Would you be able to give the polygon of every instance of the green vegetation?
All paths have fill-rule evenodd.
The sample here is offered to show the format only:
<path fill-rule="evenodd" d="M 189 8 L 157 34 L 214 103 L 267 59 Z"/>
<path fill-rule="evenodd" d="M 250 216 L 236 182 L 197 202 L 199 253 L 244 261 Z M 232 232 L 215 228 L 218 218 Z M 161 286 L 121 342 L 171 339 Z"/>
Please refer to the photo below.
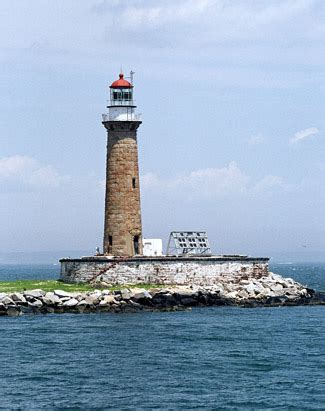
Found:
<path fill-rule="evenodd" d="M 164 286 L 153 284 L 146 284 L 128 285 L 109 287 L 105 287 L 93 286 L 89 284 L 70 284 L 55 280 L 19 280 L 15 281 L 0 281 L 0 292 L 4 292 L 8 293 L 13 292 L 20 292 L 25 290 L 40 289 L 47 291 L 52 291 L 60 289 L 66 291 L 88 291 L 100 288 L 103 288 L 111 290 L 116 290 L 126 288 L 142 288 L 146 289 L 163 287 Z"/>
<path fill-rule="evenodd" d="M 57 289 L 68 291 L 85 291 L 94 289 L 90 284 L 70 284 L 64 283 L 60 281 L 54 280 L 18 280 L 16 281 L 12 281 L 0 282 L 0 292 L 20 292 L 26 290 L 37 289 L 41 289 L 45 291 L 53 291 Z"/>

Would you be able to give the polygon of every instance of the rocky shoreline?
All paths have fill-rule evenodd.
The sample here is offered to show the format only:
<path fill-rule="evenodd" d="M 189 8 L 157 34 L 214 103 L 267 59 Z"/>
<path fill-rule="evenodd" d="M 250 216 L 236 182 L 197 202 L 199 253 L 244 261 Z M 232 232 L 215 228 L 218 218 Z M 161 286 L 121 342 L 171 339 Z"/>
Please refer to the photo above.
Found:
<path fill-rule="evenodd" d="M 39 289 L 10 293 L 0 293 L 0 315 L 17 316 L 24 314 L 71 313 L 91 313 L 110 312 L 114 313 L 129 312 L 134 312 L 142 310 L 159 311 L 172 311 L 201 306 L 212 306 L 265 307 L 308 305 L 325 305 L 325 293 L 317 292 L 302 285 L 289 278 L 284 278 L 270 272 L 267 277 L 256 279 L 244 279 L 239 282 L 224 282 L 208 286 L 177 286 L 147 289 L 141 288 L 126 288 L 119 290 L 98 289 L 85 292 L 70 292 L 58 290 L 49 293 Z"/>

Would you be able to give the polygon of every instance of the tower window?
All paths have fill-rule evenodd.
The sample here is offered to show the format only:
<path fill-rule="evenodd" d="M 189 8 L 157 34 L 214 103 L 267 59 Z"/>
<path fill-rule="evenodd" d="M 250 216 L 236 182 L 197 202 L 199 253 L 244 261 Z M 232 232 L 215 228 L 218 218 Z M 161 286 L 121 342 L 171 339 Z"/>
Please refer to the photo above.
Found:
<path fill-rule="evenodd" d="M 108 238 L 109 246 L 112 246 L 113 244 L 113 240 L 111 235 L 110 234 Z"/>
<path fill-rule="evenodd" d="M 139 235 L 138 237 L 137 235 L 133 237 L 134 253 L 135 254 L 139 254 Z"/>
<path fill-rule="evenodd" d="M 114 91 L 113 94 L 113 99 L 116 100 L 121 100 L 122 98 L 122 92 L 118 92 Z"/>
<path fill-rule="evenodd" d="M 133 177 L 132 180 L 132 186 L 134 190 L 136 187 L 136 178 Z"/>

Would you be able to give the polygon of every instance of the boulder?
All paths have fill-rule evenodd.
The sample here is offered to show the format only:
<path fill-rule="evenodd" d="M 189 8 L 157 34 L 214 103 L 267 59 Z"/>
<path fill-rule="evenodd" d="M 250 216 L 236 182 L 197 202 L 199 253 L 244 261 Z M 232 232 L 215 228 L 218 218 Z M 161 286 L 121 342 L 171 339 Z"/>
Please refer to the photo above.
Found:
<path fill-rule="evenodd" d="M 277 296 L 275 297 L 270 297 L 266 299 L 265 304 L 267 306 L 280 306 L 285 305 L 286 301 L 288 300 L 287 297 L 283 296 Z"/>
<path fill-rule="evenodd" d="M 178 296 L 176 297 L 182 299 L 180 300 L 187 298 L 193 298 L 193 295 L 195 295 L 197 296 L 198 294 L 192 290 L 184 289 L 180 288 L 176 288 L 174 292 L 175 296 Z"/>
<path fill-rule="evenodd" d="M 225 294 L 225 292 L 223 289 L 222 291 L 218 290 L 212 290 L 210 291 L 205 292 L 202 294 L 206 295 L 209 299 L 216 299 L 220 297 L 220 296 Z"/>
<path fill-rule="evenodd" d="M 84 299 L 88 305 L 94 305 L 99 304 L 100 300 L 100 296 L 97 295 L 99 294 L 93 293 L 92 294 L 88 294 Z"/>
<path fill-rule="evenodd" d="M 136 301 L 146 299 L 152 299 L 152 297 L 150 293 L 146 290 L 145 290 L 138 292 L 134 294 L 133 293 L 132 300 Z"/>
<path fill-rule="evenodd" d="M 41 300 L 37 299 L 33 301 L 28 301 L 28 306 L 36 308 L 39 308 L 43 306 L 43 304 Z"/>
<path fill-rule="evenodd" d="M 100 305 L 109 304 L 116 304 L 117 302 L 113 295 L 105 295 L 101 301 L 100 300 Z"/>
<path fill-rule="evenodd" d="M 238 297 L 238 293 L 237 291 L 233 291 L 228 293 L 227 292 L 226 297 L 232 299 L 236 299 Z"/>
<path fill-rule="evenodd" d="M 224 283 L 223 286 L 223 291 L 225 294 L 233 291 L 233 284 L 231 283 Z"/>
<path fill-rule="evenodd" d="M 270 272 L 269 274 L 269 278 L 275 281 L 276 282 L 283 282 L 284 278 L 281 276 L 277 274 Z"/>
<path fill-rule="evenodd" d="M 154 289 L 150 289 L 149 291 L 152 296 L 158 294 L 167 294 L 171 292 L 171 290 L 166 288 L 156 288 Z M 175 291 L 173 288 L 173 292 Z"/>
<path fill-rule="evenodd" d="M 277 294 L 282 292 L 283 288 L 282 284 L 278 283 L 274 283 L 276 284 L 271 284 L 269 287 L 271 290 Z"/>
<path fill-rule="evenodd" d="M 159 288 L 152 288 L 148 290 L 149 292 L 152 297 L 161 291 L 161 289 Z"/>
<path fill-rule="evenodd" d="M 299 290 L 295 289 L 297 288 L 289 287 L 291 288 L 287 287 L 289 288 L 283 288 L 282 290 L 282 294 L 288 296 L 298 296 L 300 294 Z"/>
<path fill-rule="evenodd" d="M 246 290 L 242 289 L 243 290 L 238 291 L 237 296 L 242 299 L 247 299 L 249 296 Z"/>
<path fill-rule="evenodd" d="M 35 290 L 30 290 L 24 291 L 24 296 L 26 297 L 39 298 L 45 295 L 45 291 L 44 291 L 40 289 L 33 289 Z"/>
<path fill-rule="evenodd" d="M 126 289 L 122 289 L 120 293 L 122 299 L 128 301 L 126 300 L 130 300 L 133 296 L 133 294 L 130 290 Z"/>
<path fill-rule="evenodd" d="M 263 282 L 261 279 L 252 279 L 252 282 L 257 288 L 258 289 L 261 291 L 264 289 Z"/>
<path fill-rule="evenodd" d="M 16 317 L 21 315 L 22 313 L 20 307 L 16 306 L 11 306 L 7 308 L 7 315 L 10 317 Z"/>
<path fill-rule="evenodd" d="M 1 301 L 2 304 L 7 305 L 15 305 L 15 303 L 10 297 L 6 295 Z"/>
<path fill-rule="evenodd" d="M 89 305 L 84 299 L 80 301 L 79 301 L 77 305 L 78 307 L 82 307 L 89 306 Z"/>
<path fill-rule="evenodd" d="M 6 306 L 5 308 L 4 304 L 0 303 L 0 315 L 5 315 L 6 313 Z"/>
<path fill-rule="evenodd" d="M 173 298 L 171 299 L 175 300 L 175 295 L 168 292 L 164 293 L 162 292 L 158 292 L 160 293 L 156 293 L 153 297 L 152 295 L 152 301 L 159 304 L 164 301 L 165 301 L 169 298 Z"/>
<path fill-rule="evenodd" d="M 260 287 L 258 287 L 253 283 L 252 282 L 248 284 L 249 285 L 244 286 L 244 288 L 250 296 L 251 295 L 255 295 L 255 294 L 260 292 Z"/>
<path fill-rule="evenodd" d="M 143 309 L 143 306 L 140 304 L 132 300 L 131 299 L 128 303 L 129 308 L 130 306 L 134 308 L 141 309 L 139 310 Z"/>
<path fill-rule="evenodd" d="M 95 296 L 96 294 L 97 297 L 101 297 L 102 295 L 102 291 L 101 290 L 96 289 L 90 293 Z"/>
<path fill-rule="evenodd" d="M 276 296 L 276 292 L 275 294 L 272 290 L 265 288 L 263 288 L 265 289 L 261 291 L 257 296 L 257 298 L 261 299 L 262 298 L 270 297 L 274 297 Z"/>
<path fill-rule="evenodd" d="M 286 296 L 287 300 L 292 301 L 296 301 L 300 299 L 300 296 L 297 294 L 287 294 Z"/>
<path fill-rule="evenodd" d="M 154 295 L 150 301 L 152 303 L 149 305 L 168 306 L 173 306 L 178 304 L 178 300 L 176 298 L 174 294 L 169 293 L 165 294 L 160 293 L 155 295 Z"/>
<path fill-rule="evenodd" d="M 79 303 L 79 301 L 77 299 L 73 298 L 70 299 L 66 301 L 62 304 L 65 307 L 73 307 L 78 305 Z"/>
<path fill-rule="evenodd" d="M 72 298 L 75 296 L 70 292 L 69 292 L 62 290 L 54 290 L 54 294 L 61 298 L 62 297 L 67 297 Z"/>
<path fill-rule="evenodd" d="M 181 304 L 185 306 L 193 306 L 198 304 L 198 302 L 195 298 L 188 296 L 190 297 L 185 297 L 180 299 Z"/>
<path fill-rule="evenodd" d="M 61 300 L 58 295 L 57 295 L 52 292 L 47 292 L 43 298 L 42 299 L 44 303 L 44 304 L 49 305 L 58 305 L 62 303 Z"/>
<path fill-rule="evenodd" d="M 214 291 L 219 292 L 223 292 L 224 290 L 224 285 L 222 283 L 218 283 L 211 289 Z"/>
<path fill-rule="evenodd" d="M 11 299 L 16 302 L 21 303 L 26 303 L 26 299 L 23 294 L 22 294 L 18 292 L 11 294 Z"/>

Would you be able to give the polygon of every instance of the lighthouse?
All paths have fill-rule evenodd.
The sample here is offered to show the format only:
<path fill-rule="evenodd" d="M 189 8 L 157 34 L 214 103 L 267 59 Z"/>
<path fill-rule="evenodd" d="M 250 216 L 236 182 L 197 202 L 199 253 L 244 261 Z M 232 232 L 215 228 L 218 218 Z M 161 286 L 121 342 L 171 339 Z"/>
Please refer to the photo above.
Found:
<path fill-rule="evenodd" d="M 140 198 L 137 137 L 137 130 L 141 123 L 140 116 L 135 113 L 136 106 L 134 105 L 133 84 L 125 79 L 123 73 L 119 73 L 119 79 L 110 84 L 110 99 L 107 114 L 103 114 L 103 124 L 107 131 L 106 187 L 105 206 L 103 251 L 105 255 L 120 256 L 127 256 L 142 255 L 142 232 Z"/>
<path fill-rule="evenodd" d="M 140 199 L 137 139 L 137 131 L 141 123 L 140 118 L 135 112 L 133 89 L 133 81 L 128 82 L 120 72 L 119 79 L 110 84 L 110 98 L 108 106 L 108 112 L 104 114 L 102 123 L 107 131 L 106 187 L 103 255 L 98 251 L 95 256 L 86 256 L 79 258 L 62 258 L 60 280 L 70 283 L 87 283 L 104 285 L 113 284 L 125 285 L 140 284 L 175 285 L 204 287 L 219 284 L 229 276 L 229 282 L 239 281 L 244 278 L 257 279 L 269 276 L 267 257 L 249 257 L 245 255 L 212 255 L 206 233 L 202 231 L 173 231 L 170 235 L 167 255 L 162 255 L 161 239 L 146 239 L 143 246 Z M 110 309 L 115 310 L 115 303 Z M 103 304 L 103 309 L 109 308 Z M 119 309 L 123 309 L 121 303 Z"/>

